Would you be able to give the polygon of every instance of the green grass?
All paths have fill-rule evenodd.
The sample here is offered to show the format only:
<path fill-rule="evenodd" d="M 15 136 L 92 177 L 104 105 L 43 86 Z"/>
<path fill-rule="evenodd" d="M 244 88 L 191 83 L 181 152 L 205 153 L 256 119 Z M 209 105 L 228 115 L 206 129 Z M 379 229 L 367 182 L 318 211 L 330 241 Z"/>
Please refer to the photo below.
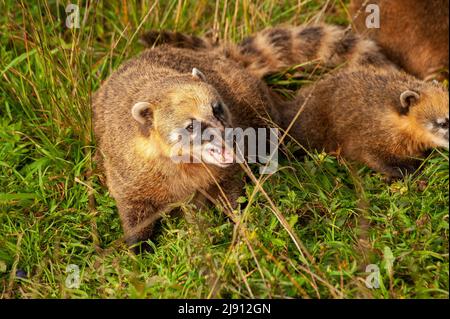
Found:
<path fill-rule="evenodd" d="M 91 126 L 90 98 L 101 82 L 125 60 L 142 50 L 136 38 L 144 29 L 161 28 L 200 34 L 214 28 L 219 30 L 219 37 L 237 40 L 266 26 L 281 23 L 300 23 L 316 19 L 348 25 L 344 1 L 250 0 L 232 1 L 189 1 L 175 0 L 140 2 L 99 1 L 88 8 L 81 3 L 81 15 L 87 15 L 79 30 L 64 27 L 66 14 L 60 1 L 26 2 L 1 0 L 0 65 L 0 298 L 184 298 L 212 297 L 329 298 L 448 298 L 449 182 L 448 152 L 435 151 L 426 161 L 420 175 L 390 184 L 385 183 L 380 175 L 362 166 L 351 166 L 325 154 L 313 154 L 302 159 L 284 156 L 279 172 L 262 181 L 262 191 L 249 182 L 240 200 L 241 208 L 228 217 L 218 208 L 198 213 L 188 205 L 184 207 L 186 218 L 164 218 L 152 254 L 132 255 L 122 241 L 123 235 L 114 201 L 102 185 L 92 157 L 95 148 Z M 80 289 L 70 289 L 65 286 L 68 264 L 77 264 L 82 272 Z M 380 288 L 372 289 L 365 287 L 366 268 L 370 264 L 378 265 L 381 276 Z M 287 145 L 286 150 L 293 151 L 295 145 Z M 95 206 L 89 199 L 95 196 Z"/>

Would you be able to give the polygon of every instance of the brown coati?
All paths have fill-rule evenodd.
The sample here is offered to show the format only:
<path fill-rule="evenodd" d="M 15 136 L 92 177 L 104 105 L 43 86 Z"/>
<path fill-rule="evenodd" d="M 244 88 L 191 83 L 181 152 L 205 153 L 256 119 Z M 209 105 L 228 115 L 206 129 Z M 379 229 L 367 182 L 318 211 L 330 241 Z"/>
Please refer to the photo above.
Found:
<path fill-rule="evenodd" d="M 295 107 L 285 108 L 283 112 L 284 122 L 283 127 L 288 127 L 293 120 L 294 122 L 289 132 L 304 148 L 322 150 L 339 154 L 344 158 L 364 163 L 371 168 L 388 176 L 397 178 L 414 171 L 427 151 L 435 147 L 449 148 L 449 106 L 448 91 L 440 84 L 422 81 L 403 72 L 391 72 L 372 70 L 356 69 L 354 70 L 342 70 L 300 90 L 294 103 Z"/>
<path fill-rule="evenodd" d="M 396 63 L 409 73 L 426 80 L 436 78 L 441 79 L 448 78 L 449 44 L 449 0 L 370 0 L 352 0 L 350 7 L 351 14 L 355 17 L 354 24 L 355 30 L 362 34 L 366 35 L 377 42 L 387 57 Z M 366 5 L 377 5 L 379 9 L 379 28 L 367 28 L 366 21 L 372 13 L 371 8 L 367 8 L 369 12 L 366 14 Z"/>
<path fill-rule="evenodd" d="M 254 75 L 260 78 L 292 66 L 310 61 L 316 61 L 324 66 L 333 68 L 343 65 L 348 68 L 357 66 L 396 69 L 396 66 L 381 53 L 379 47 L 372 41 L 352 32 L 349 28 L 345 29 L 341 27 L 324 24 L 309 25 L 278 27 L 267 28 L 246 38 L 239 44 L 214 42 L 208 39 L 175 32 L 161 31 L 149 31 L 140 38 L 148 46 L 153 46 L 165 43 L 177 47 L 181 47 L 196 50 L 214 50 L 239 63 Z"/>
<path fill-rule="evenodd" d="M 193 196 L 215 200 L 221 195 L 220 187 L 226 190 L 226 197 L 232 203 L 242 190 L 242 184 L 237 175 L 240 168 L 238 164 L 231 164 L 234 155 L 217 140 L 203 142 L 196 148 L 189 148 L 190 156 L 201 158 L 201 161 L 182 162 L 173 160 L 179 153 L 179 148 L 174 147 L 179 143 L 179 132 L 187 132 L 189 140 L 195 139 L 194 123 L 223 132 L 225 127 L 254 128 L 267 127 L 269 118 L 277 118 L 267 86 L 234 62 L 216 54 L 163 46 L 145 51 L 137 57 L 126 62 L 104 82 L 94 96 L 93 102 L 95 134 L 109 191 L 116 201 L 127 241 L 130 245 L 149 238 L 154 221 L 173 204 Z"/>

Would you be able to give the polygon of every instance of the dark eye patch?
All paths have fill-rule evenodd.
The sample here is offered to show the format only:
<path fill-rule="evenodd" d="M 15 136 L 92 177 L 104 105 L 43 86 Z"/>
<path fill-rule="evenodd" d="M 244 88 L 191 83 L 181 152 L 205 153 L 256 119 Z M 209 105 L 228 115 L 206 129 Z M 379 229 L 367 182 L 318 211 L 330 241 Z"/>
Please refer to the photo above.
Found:
<path fill-rule="evenodd" d="M 190 125 L 189 123 L 186 127 L 186 131 L 187 130 L 192 133 L 194 128 L 194 123 L 195 119 L 191 119 Z"/>
<path fill-rule="evenodd" d="M 447 119 L 443 122 L 436 122 L 437 126 L 444 129 L 448 129 L 449 127 L 449 119 Z"/>
<path fill-rule="evenodd" d="M 222 103 L 218 102 L 217 102 L 212 105 L 213 110 L 213 114 L 216 118 L 221 119 L 223 117 L 224 109 Z"/>

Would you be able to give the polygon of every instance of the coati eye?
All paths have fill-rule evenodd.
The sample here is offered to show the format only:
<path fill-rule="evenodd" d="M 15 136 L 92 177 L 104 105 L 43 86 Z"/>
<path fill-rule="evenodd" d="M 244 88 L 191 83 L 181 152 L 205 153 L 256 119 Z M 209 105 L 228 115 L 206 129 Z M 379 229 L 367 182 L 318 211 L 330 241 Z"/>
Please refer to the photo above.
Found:
<path fill-rule="evenodd" d="M 189 132 L 193 132 L 193 124 L 189 124 L 186 128 Z"/>
<path fill-rule="evenodd" d="M 222 103 L 218 102 L 217 102 L 212 105 L 213 111 L 214 116 L 219 117 L 224 113 L 224 111 Z"/>
<path fill-rule="evenodd" d="M 194 122 L 193 118 L 190 123 L 186 126 L 186 130 L 187 130 L 192 133 L 194 128 L 193 124 Z"/>

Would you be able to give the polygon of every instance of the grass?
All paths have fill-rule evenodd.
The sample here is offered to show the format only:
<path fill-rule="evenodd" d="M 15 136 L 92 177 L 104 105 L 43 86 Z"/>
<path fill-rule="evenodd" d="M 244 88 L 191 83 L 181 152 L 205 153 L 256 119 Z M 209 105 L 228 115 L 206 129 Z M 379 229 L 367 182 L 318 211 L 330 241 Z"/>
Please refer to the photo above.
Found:
<path fill-rule="evenodd" d="M 5 298 L 204 298 L 211 297 L 254 298 L 449 298 L 448 242 L 449 238 L 449 181 L 448 152 L 435 151 L 425 162 L 419 175 L 389 184 L 371 170 L 339 161 L 330 155 L 316 153 L 301 159 L 283 156 L 280 171 L 262 181 L 262 190 L 248 183 L 240 199 L 241 207 L 228 217 L 217 208 L 204 212 L 197 212 L 185 204 L 186 218 L 164 218 L 152 254 L 133 255 L 121 240 L 123 235 L 114 201 L 101 183 L 92 158 L 95 145 L 92 134 L 90 102 L 92 93 L 107 76 L 125 60 L 142 50 L 136 38 L 144 29 L 161 28 L 200 34 L 212 29 L 219 30 L 218 37 L 237 40 L 268 25 L 319 20 L 345 25 L 349 23 L 345 8 L 347 1 L 273 1 L 198 1 L 164 0 L 149 2 L 103 1 L 79 4 L 82 20 L 80 29 L 65 28 L 65 8 L 61 1 L 37 1 L 34 5 L 24 1 L 1 0 L 0 116 L 0 297 Z M 81 282 L 79 288 L 66 288 L 66 268 L 71 263 L 80 268 Z M 368 289 L 365 283 L 368 264 L 375 264 L 380 271 L 380 288 Z M 294 151 L 295 145 L 286 145 L 285 150 Z M 90 200 L 91 193 L 95 198 L 95 206 Z"/>

